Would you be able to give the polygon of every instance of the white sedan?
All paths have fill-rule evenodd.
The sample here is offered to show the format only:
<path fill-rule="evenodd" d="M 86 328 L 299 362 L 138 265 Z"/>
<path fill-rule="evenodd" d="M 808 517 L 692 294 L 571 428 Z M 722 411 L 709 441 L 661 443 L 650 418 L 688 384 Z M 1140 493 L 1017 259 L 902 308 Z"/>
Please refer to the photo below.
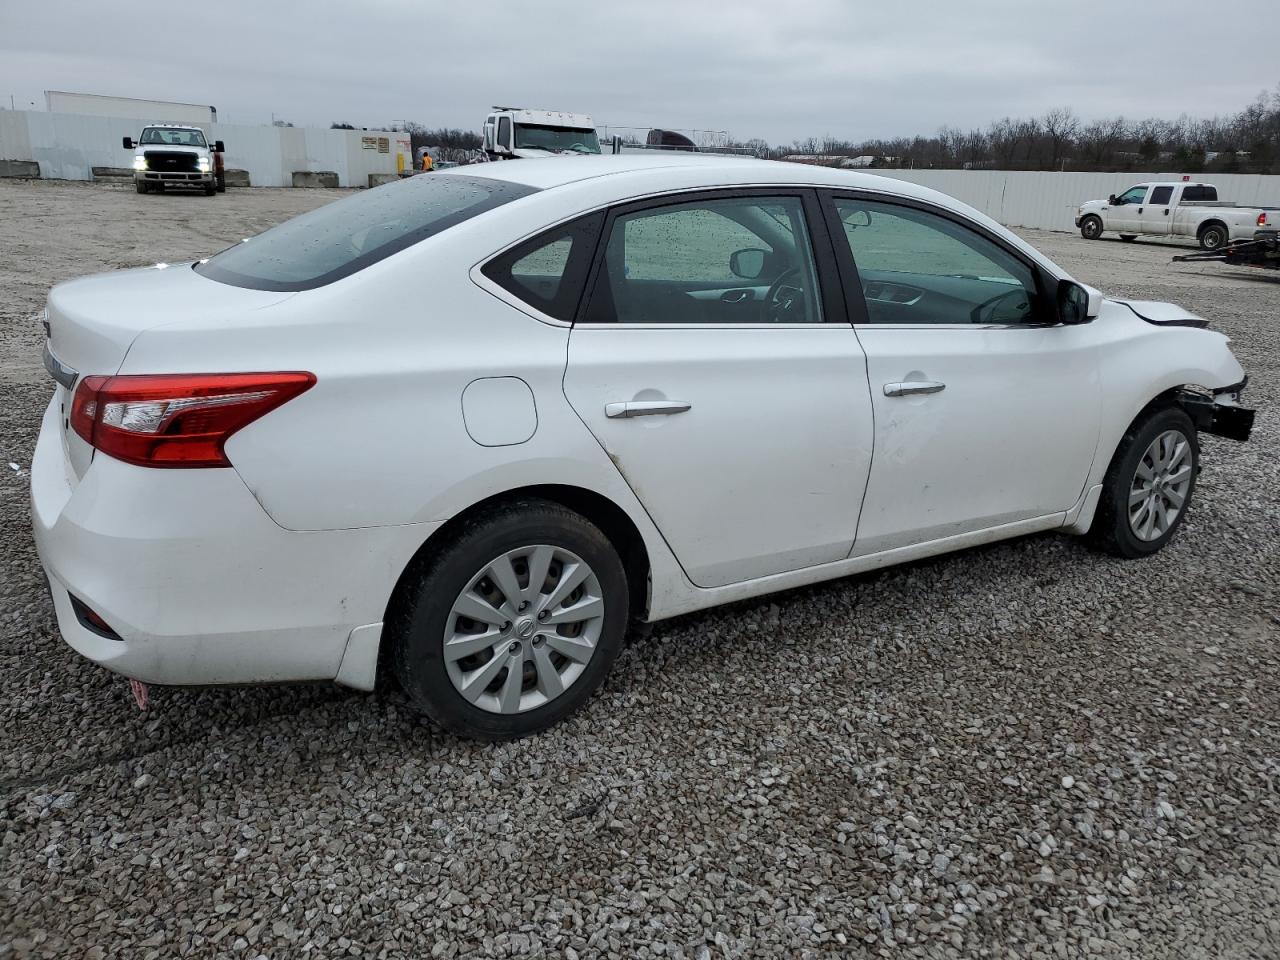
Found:
<path fill-rule="evenodd" d="M 1173 305 L 1103 299 L 993 220 L 939 193 L 888 178 L 782 163 L 669 155 L 510 161 L 404 180 L 327 205 L 199 262 L 122 271 L 59 284 L 48 297 L 46 365 L 59 385 L 45 415 L 32 467 L 32 520 L 63 636 L 81 654 L 132 679 L 172 685 L 328 680 L 367 690 L 386 675 L 439 724 L 469 736 L 504 739 L 541 730 L 580 707 L 605 678 L 632 620 L 650 620 L 1036 531 L 1062 529 L 1127 558 L 1151 555 L 1173 537 L 1191 502 L 1198 468 L 1197 430 L 1246 439 L 1254 414 L 1238 403 L 1246 378 L 1223 336 Z"/>

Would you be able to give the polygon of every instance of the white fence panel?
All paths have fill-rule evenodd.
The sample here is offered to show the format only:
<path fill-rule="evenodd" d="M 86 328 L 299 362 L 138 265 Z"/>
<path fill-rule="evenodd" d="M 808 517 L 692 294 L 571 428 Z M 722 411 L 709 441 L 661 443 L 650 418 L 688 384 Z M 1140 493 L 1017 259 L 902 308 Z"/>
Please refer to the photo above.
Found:
<path fill-rule="evenodd" d="M 1181 181 L 1183 174 L 935 170 L 867 170 L 866 172 L 907 181 L 931 188 L 959 199 L 1005 225 L 1056 230 L 1073 230 L 1076 209 L 1082 202 L 1120 193 L 1136 183 L 1160 180 Z M 1280 206 L 1280 175 L 1196 175 L 1190 179 L 1217 184 L 1220 198 L 1246 205 Z"/>
<path fill-rule="evenodd" d="M 398 173 L 397 152 L 403 153 L 405 167 L 413 166 L 407 135 L 378 131 L 358 131 L 200 123 L 209 140 L 222 139 L 227 147 L 225 158 L 227 168 L 248 170 L 253 186 L 291 186 L 293 171 L 332 171 L 338 174 L 340 186 L 367 187 L 368 175 Z M 0 110 L 0 159 L 38 161 L 43 178 L 89 180 L 93 167 L 130 168 L 134 152 L 121 146 L 125 135 L 135 139 L 149 120 L 45 112 Z M 365 148 L 367 137 L 387 139 L 389 148 L 385 154 L 377 147 Z"/>

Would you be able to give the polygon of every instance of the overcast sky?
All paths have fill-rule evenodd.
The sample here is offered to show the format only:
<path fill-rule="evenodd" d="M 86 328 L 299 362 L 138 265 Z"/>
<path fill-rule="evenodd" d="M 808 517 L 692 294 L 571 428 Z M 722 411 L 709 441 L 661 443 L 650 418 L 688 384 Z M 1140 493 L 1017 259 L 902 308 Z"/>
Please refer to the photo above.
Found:
<path fill-rule="evenodd" d="M 213 104 L 223 122 L 268 123 L 273 115 L 303 126 L 345 121 L 366 127 L 404 120 L 477 129 L 490 103 L 589 112 L 598 124 L 711 129 L 782 143 L 812 135 L 854 140 L 934 132 L 943 124 L 964 128 L 1066 105 L 1084 117 L 1209 116 L 1234 112 L 1280 82 L 1280 0 L 1239 0 L 1231 4 L 1166 0 L 843 0 L 530 0 L 524 2 L 473 0 L 223 0 L 129 4 L 68 0 L 0 0 L 0 99 L 43 110 L 46 89 Z"/>

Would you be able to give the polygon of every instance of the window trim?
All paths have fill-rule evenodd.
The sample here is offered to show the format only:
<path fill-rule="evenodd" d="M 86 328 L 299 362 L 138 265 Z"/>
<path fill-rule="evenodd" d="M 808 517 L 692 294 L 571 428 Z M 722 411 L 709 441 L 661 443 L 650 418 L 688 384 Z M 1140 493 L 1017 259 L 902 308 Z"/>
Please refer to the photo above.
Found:
<path fill-rule="evenodd" d="M 811 186 L 780 184 L 779 185 L 704 187 L 653 195 L 637 200 L 611 205 L 597 238 L 595 253 L 573 322 L 573 326 L 591 329 L 769 329 L 773 330 L 829 328 L 833 325 L 850 324 L 843 297 L 839 295 L 840 279 L 825 215 L 820 203 L 817 188 Z M 816 323 L 653 323 L 623 324 L 616 321 L 590 322 L 584 319 L 602 274 L 608 239 L 618 218 L 639 212 L 671 206 L 680 206 L 712 200 L 752 199 L 757 197 L 796 198 L 800 201 L 814 263 L 815 281 L 818 285 L 823 320 Z"/>
<path fill-rule="evenodd" d="M 477 265 L 475 271 L 487 282 L 481 286 L 488 290 L 490 285 L 504 295 L 502 299 L 519 304 L 522 309 L 536 311 L 537 319 L 558 325 L 570 326 L 581 305 L 605 219 L 605 211 L 597 210 L 567 218 L 511 245 Z M 547 312 L 544 306 L 527 299 L 493 273 L 500 271 L 509 272 L 510 266 L 529 254 L 580 229 L 584 231 L 582 244 L 573 243 L 553 302 L 547 306 L 569 308 L 564 311 L 570 319 L 566 320 Z"/>
<path fill-rule="evenodd" d="M 1001 237 L 983 225 L 954 211 L 922 200 L 868 190 L 831 187 L 818 189 L 845 296 L 847 312 L 855 328 L 882 329 L 974 330 L 1006 329 L 1011 330 L 1036 330 L 1062 325 L 1054 309 L 1054 300 L 1048 291 L 1052 284 L 1043 266 L 1009 244 Z M 1039 314 L 1051 318 L 1024 323 L 959 324 L 937 323 L 877 323 L 870 320 L 861 278 L 850 244 L 843 241 L 844 229 L 835 204 L 838 199 L 851 199 L 903 207 L 945 219 L 987 240 L 1029 270 L 1036 286 Z"/>

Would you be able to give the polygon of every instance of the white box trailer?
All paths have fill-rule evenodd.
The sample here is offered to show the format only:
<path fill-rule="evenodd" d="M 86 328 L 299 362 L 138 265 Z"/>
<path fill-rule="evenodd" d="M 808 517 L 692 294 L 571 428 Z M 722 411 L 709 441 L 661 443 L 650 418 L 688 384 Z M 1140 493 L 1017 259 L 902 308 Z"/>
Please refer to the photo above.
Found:
<path fill-rule="evenodd" d="M 160 123 L 206 124 L 217 122 L 216 110 L 213 106 L 178 102 L 116 97 L 59 91 L 45 91 L 46 107 L 48 112 L 131 119 Z"/>

